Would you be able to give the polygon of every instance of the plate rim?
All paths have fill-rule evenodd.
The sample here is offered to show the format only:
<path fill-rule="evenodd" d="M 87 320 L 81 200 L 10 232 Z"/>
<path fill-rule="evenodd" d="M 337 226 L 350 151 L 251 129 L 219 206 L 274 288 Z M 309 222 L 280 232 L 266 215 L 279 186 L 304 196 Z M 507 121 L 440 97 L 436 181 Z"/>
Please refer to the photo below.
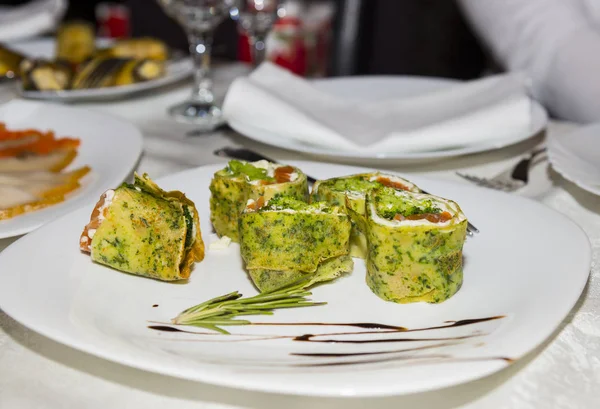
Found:
<path fill-rule="evenodd" d="M 177 372 L 176 366 L 170 366 L 161 368 L 145 363 L 140 359 L 131 358 L 125 354 L 120 354 L 110 350 L 106 351 L 98 348 L 94 345 L 90 346 L 84 338 L 78 338 L 73 343 L 73 338 L 68 335 L 61 334 L 60 330 L 46 326 L 33 328 L 18 314 L 13 314 L 13 310 L 3 305 L 3 298 L 0 296 L 0 308 L 8 315 L 24 326 L 48 338 L 74 349 L 109 361 L 114 363 L 126 365 L 137 369 L 159 374 L 237 389 L 289 395 L 324 397 L 357 397 L 394 396 L 436 390 L 461 384 L 485 377 L 503 370 L 507 367 L 490 368 L 470 376 L 457 376 L 452 381 L 437 385 L 432 385 L 406 391 L 398 392 L 390 388 L 382 390 L 373 390 L 347 394 L 343 391 L 332 392 L 318 387 L 311 391 L 294 389 L 294 385 L 283 388 L 279 385 L 277 389 L 266 387 L 259 382 L 251 381 L 240 382 L 239 377 L 233 382 L 225 380 L 226 376 L 211 378 L 209 374 L 196 372 L 193 374 Z M 567 216 L 550 207 L 532 199 L 525 197 L 509 195 L 516 201 L 527 202 L 543 207 L 574 227 L 587 244 L 584 264 L 588 266 L 585 274 L 582 273 L 580 285 L 575 289 L 577 295 L 571 302 L 564 304 L 564 310 L 560 317 L 539 340 L 523 354 L 515 359 L 520 359 L 531 353 L 549 339 L 575 306 L 588 282 L 592 257 L 591 245 L 589 237 L 581 227 Z M 213 169 L 218 169 L 223 163 L 217 163 L 189 169 L 159 178 L 156 183 L 169 183 L 169 180 L 176 180 L 186 174 L 193 174 L 204 168 Z M 0 265 L 9 254 L 27 241 L 41 232 L 37 231 L 31 234 L 21 238 L 7 247 L 0 255 Z M 465 185 L 457 182 L 444 180 L 418 175 L 420 180 L 426 181 L 431 180 L 451 185 L 459 185 L 470 190 L 483 190 L 485 189 Z M 82 213 L 86 205 L 47 224 L 43 228 L 50 230 L 51 225 L 58 225 L 71 214 Z M 322 163 L 310 161 L 290 161 L 291 164 L 308 165 L 312 164 L 323 165 Z M 343 165 L 325 164 L 330 166 L 359 168 L 355 166 Z M 501 192 L 488 192 L 493 195 L 507 195 Z"/>
<path fill-rule="evenodd" d="M 266 138 L 261 135 L 272 132 L 267 129 L 245 124 L 234 119 L 227 119 L 228 124 L 238 133 L 245 137 L 267 145 L 294 152 L 298 152 L 320 158 L 335 158 L 341 160 L 383 160 L 444 159 L 485 152 L 506 148 L 533 138 L 547 128 L 549 119 L 547 111 L 541 104 L 534 99 L 530 99 L 532 111 L 532 129 L 521 136 L 497 142 L 446 150 L 403 153 L 385 153 L 387 152 L 361 154 L 360 152 L 348 151 L 335 151 L 310 145 L 304 145 L 293 141 L 283 140 L 283 143 L 277 143 L 279 138 Z M 402 75 L 364 75 L 362 76 L 347 76 L 313 80 L 315 85 L 326 84 L 368 81 L 372 80 L 379 81 L 412 82 L 424 84 L 436 84 L 436 86 L 444 86 L 462 81 L 449 78 Z M 540 123 L 534 122 L 537 117 Z"/>

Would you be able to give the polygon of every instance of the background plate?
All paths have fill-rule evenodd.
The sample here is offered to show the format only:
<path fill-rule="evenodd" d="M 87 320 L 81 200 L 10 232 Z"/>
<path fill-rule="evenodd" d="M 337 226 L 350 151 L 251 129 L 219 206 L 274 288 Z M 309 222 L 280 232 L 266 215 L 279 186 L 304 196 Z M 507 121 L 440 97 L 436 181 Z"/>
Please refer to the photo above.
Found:
<path fill-rule="evenodd" d="M 551 135 L 548 141 L 548 156 L 551 163 L 556 170 L 564 177 L 568 180 L 576 184 L 583 189 L 600 196 L 600 137 L 600 124 L 594 124 L 563 135 Z"/>
<path fill-rule="evenodd" d="M 92 204 L 23 237 L 0 254 L 0 307 L 17 321 L 59 342 L 116 362 L 169 375 L 233 387 L 305 395 L 358 396 L 402 394 L 439 388 L 475 379 L 502 369 L 537 346 L 554 331 L 575 303 L 586 282 L 590 265 L 590 243 L 580 228 L 560 214 L 533 201 L 485 189 L 413 177 L 422 188 L 456 200 L 482 232 L 465 244 L 464 285 L 454 297 L 441 304 L 394 304 L 379 299 L 366 287 L 364 262 L 357 260 L 353 274 L 314 289 L 313 299 L 329 302 L 324 306 L 277 311 L 274 316 L 254 317 L 253 321 L 289 323 L 310 322 L 338 323 L 371 322 L 403 326 L 411 329 L 442 328 L 405 333 L 393 332 L 373 334 L 373 330 L 343 326 L 259 326 L 229 327 L 234 335 L 216 335 L 206 330 L 183 327 L 197 334 L 155 331 L 147 326 L 167 322 L 182 310 L 207 299 L 237 290 L 249 296 L 256 293 L 242 268 L 237 244 L 221 251 L 208 250 L 206 260 L 196 265 L 188 284 L 165 283 L 121 273 L 96 264 L 78 250 L 78 238 L 92 210 Z M 210 242 L 208 187 L 212 174 L 221 167 L 212 165 L 177 174 L 158 181 L 163 188 L 183 190 L 198 205 L 205 241 Z M 294 163 L 312 176 L 326 178 L 364 171 L 359 168 L 300 162 Z M 298 342 L 293 337 L 304 334 L 330 334 L 311 339 L 336 342 Z M 451 326 L 458 320 L 498 317 L 505 317 L 461 326 Z M 345 343 L 340 341 L 384 339 L 379 343 Z M 359 354 L 348 356 L 307 356 L 298 354 Z M 369 334 L 338 334 L 365 331 Z M 37 257 L 29 257 L 33 248 Z"/>
<path fill-rule="evenodd" d="M 229 125 L 240 134 L 260 142 L 270 145 L 315 156 L 320 158 L 338 161 L 359 161 L 363 163 L 381 164 L 381 160 L 439 159 L 481 152 L 507 147 L 535 136 L 546 127 L 548 119 L 547 112 L 538 102 L 532 100 L 532 123 L 528 132 L 516 135 L 512 138 L 501 142 L 485 143 L 447 150 L 406 153 L 380 152 L 381 153 L 339 151 L 307 144 L 294 140 L 280 137 L 268 129 L 268 124 L 261 128 L 233 120 L 228 120 Z M 446 79 L 403 76 L 399 77 L 383 76 L 368 76 L 364 77 L 332 78 L 314 81 L 314 86 L 319 89 L 345 99 L 369 101 L 396 98 L 409 97 L 451 86 L 457 81 Z"/>
<path fill-rule="evenodd" d="M 109 87 L 86 90 L 71 90 L 54 92 L 50 91 L 25 91 L 18 85 L 21 96 L 31 99 L 46 100 L 65 102 L 86 101 L 98 101 L 107 100 L 129 96 L 142 92 L 154 89 L 178 82 L 190 76 L 193 70 L 193 64 L 190 58 L 184 58 L 168 62 L 166 75 L 158 79 L 134 84 L 116 87 Z M 42 38 L 33 40 L 11 44 L 11 48 L 33 57 L 50 59 L 54 57 L 55 40 L 52 38 Z M 99 46 L 107 46 L 110 42 L 99 40 L 98 42 Z"/>
<path fill-rule="evenodd" d="M 87 165 L 91 167 L 91 172 L 82 179 L 82 187 L 69 195 L 66 201 L 37 211 L 20 215 L 8 220 L 0 221 L 0 238 L 10 237 L 30 232 L 45 223 L 74 210 L 89 202 L 95 202 L 107 186 L 115 186 L 122 182 L 133 170 L 142 151 L 142 135 L 136 127 L 119 119 L 101 113 L 41 102 L 15 100 L 0 106 L 0 122 L 5 122 L 10 129 L 32 128 L 42 130 L 53 130 L 58 137 L 65 136 L 79 138 L 81 142 L 77 156 L 66 171 Z"/>

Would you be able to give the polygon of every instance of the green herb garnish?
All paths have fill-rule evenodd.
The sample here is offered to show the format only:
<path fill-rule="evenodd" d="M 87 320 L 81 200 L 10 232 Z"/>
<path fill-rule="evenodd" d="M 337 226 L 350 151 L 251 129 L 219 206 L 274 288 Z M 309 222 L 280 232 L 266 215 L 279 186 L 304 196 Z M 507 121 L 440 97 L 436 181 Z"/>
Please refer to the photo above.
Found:
<path fill-rule="evenodd" d="M 230 160 L 227 166 L 227 170 L 233 175 L 245 175 L 249 181 L 258 180 L 275 181 L 275 179 L 268 176 L 266 169 L 256 167 L 250 163 L 243 162 L 235 160 Z"/>
<path fill-rule="evenodd" d="M 307 212 L 336 213 L 343 212 L 344 210 L 337 206 L 331 206 L 325 202 L 314 202 L 309 204 L 302 200 L 299 200 L 293 197 L 289 196 L 275 195 L 273 198 L 269 199 L 267 203 L 262 208 L 261 206 L 260 211 L 295 210 L 293 211 Z"/>
<path fill-rule="evenodd" d="M 306 298 L 313 294 L 305 289 L 316 282 L 314 278 L 309 280 L 305 280 L 279 290 L 259 294 L 253 297 L 245 298 L 237 291 L 212 299 L 185 310 L 171 320 L 174 325 L 188 325 L 205 328 L 225 334 L 230 334 L 220 326 L 250 325 L 251 321 L 234 318 L 245 315 L 272 315 L 275 309 L 290 308 L 324 305 L 326 302 L 313 302 Z"/>
<path fill-rule="evenodd" d="M 184 247 L 187 250 L 191 249 L 193 244 L 194 238 L 193 231 L 194 227 L 194 222 L 193 217 L 190 211 L 189 207 L 184 205 L 183 207 L 184 217 L 186 225 L 186 235 Z"/>
<path fill-rule="evenodd" d="M 371 195 L 377 212 L 381 217 L 392 220 L 398 213 L 406 217 L 417 214 L 437 214 L 443 212 L 440 208 L 436 206 L 432 199 L 425 197 L 417 199 L 409 193 L 393 189 L 388 187 L 374 190 Z"/>

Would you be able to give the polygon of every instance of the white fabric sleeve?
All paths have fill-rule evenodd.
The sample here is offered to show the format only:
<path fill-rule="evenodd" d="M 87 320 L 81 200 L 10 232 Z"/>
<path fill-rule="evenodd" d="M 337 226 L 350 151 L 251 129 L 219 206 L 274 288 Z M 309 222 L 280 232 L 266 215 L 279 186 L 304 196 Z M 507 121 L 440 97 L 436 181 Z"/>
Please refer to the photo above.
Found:
<path fill-rule="evenodd" d="M 581 122 L 600 121 L 600 20 L 594 21 L 593 15 L 582 0 L 459 0 L 464 12 L 475 30 L 490 49 L 494 57 L 508 70 L 523 71 L 532 78 L 533 93 L 556 117 Z"/>

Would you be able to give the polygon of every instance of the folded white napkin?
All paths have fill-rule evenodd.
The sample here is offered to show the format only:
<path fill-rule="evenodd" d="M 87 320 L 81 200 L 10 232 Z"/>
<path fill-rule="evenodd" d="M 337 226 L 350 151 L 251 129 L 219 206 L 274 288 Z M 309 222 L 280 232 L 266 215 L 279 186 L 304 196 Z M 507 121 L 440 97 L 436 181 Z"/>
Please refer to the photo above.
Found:
<path fill-rule="evenodd" d="M 223 113 L 228 120 L 276 133 L 280 138 L 290 138 L 302 143 L 327 148 L 355 151 L 406 153 L 439 150 L 514 139 L 529 131 L 531 119 L 531 102 L 526 93 L 525 78 L 518 74 L 494 76 L 449 86 L 442 89 L 411 97 L 373 101 L 349 100 L 340 98 L 319 90 L 307 81 L 271 63 L 264 63 L 249 76 L 236 79 L 228 91 L 223 106 Z"/>
<path fill-rule="evenodd" d="M 20 6 L 8 7 L 2 7 L 0 10 L 0 41 L 4 42 L 37 35 L 53 29 L 63 16 L 67 6 L 67 0 L 35 0 Z"/>

